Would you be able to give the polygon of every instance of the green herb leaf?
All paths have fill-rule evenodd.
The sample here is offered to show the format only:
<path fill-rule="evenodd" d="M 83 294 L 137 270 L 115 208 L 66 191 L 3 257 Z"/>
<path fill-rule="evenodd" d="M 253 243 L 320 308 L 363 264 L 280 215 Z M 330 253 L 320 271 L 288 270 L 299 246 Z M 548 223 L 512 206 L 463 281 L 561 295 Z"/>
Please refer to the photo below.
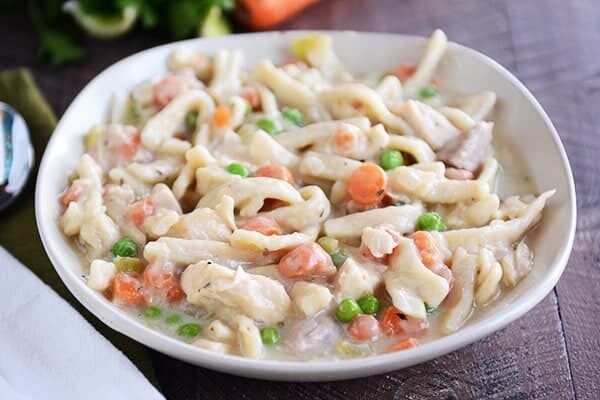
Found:
<path fill-rule="evenodd" d="M 82 60 L 86 55 L 85 50 L 74 42 L 71 38 L 64 34 L 54 30 L 46 29 L 40 33 L 40 42 L 38 52 L 38 57 L 40 61 L 55 66 L 62 65 L 67 63 Z"/>

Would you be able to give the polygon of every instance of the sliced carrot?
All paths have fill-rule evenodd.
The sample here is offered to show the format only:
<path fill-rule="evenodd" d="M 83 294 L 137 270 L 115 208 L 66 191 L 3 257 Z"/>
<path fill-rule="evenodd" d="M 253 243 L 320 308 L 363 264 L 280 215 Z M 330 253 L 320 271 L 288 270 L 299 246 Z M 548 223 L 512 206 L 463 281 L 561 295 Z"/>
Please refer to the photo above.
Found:
<path fill-rule="evenodd" d="M 175 76 L 167 76 L 153 86 L 153 102 L 155 106 L 161 109 L 167 105 L 170 101 L 180 93 L 183 88 L 181 79 Z"/>
<path fill-rule="evenodd" d="M 424 231 L 417 231 L 410 236 L 417 248 L 421 257 L 423 264 L 433 272 L 447 280 L 450 285 L 453 281 L 453 276 L 452 272 L 444 263 L 441 252 L 437 247 L 434 239 L 430 232 Z"/>
<path fill-rule="evenodd" d="M 223 127 L 229 125 L 231 121 L 232 115 L 230 107 L 220 105 L 216 108 L 213 117 L 213 121 L 216 127 Z"/>
<path fill-rule="evenodd" d="M 348 130 L 340 129 L 333 133 L 332 137 L 333 143 L 334 148 L 344 151 L 352 150 L 356 146 L 358 139 L 357 135 L 353 132 Z"/>
<path fill-rule="evenodd" d="M 380 325 L 382 333 L 388 336 L 395 336 L 404 332 L 401 323 L 400 313 L 394 306 L 390 306 L 381 314 L 380 319 Z"/>
<path fill-rule="evenodd" d="M 299 246 L 294 249 L 281 258 L 278 267 L 280 274 L 287 278 L 308 278 L 316 276 L 327 277 L 334 275 L 337 271 L 329 255 L 317 244 L 311 242 Z"/>
<path fill-rule="evenodd" d="M 376 318 L 370 315 L 358 315 L 348 326 L 348 335 L 353 339 L 359 341 L 367 341 L 374 340 L 378 338 L 380 333 L 380 329 L 379 324 Z"/>
<path fill-rule="evenodd" d="M 132 160 L 138 152 L 140 146 L 141 140 L 140 134 L 141 133 L 137 132 L 127 137 L 127 140 L 123 141 L 118 147 L 114 149 L 119 155 L 128 160 Z"/>
<path fill-rule="evenodd" d="M 288 168 L 282 165 L 276 164 L 270 164 L 261 166 L 255 171 L 253 175 L 257 177 L 269 177 L 282 180 L 294 185 L 296 184 L 295 180 L 292 174 Z"/>
<path fill-rule="evenodd" d="M 392 345 L 389 349 L 390 352 L 395 351 L 400 351 L 412 348 L 417 346 L 419 341 L 415 338 L 409 338 L 407 339 L 399 342 Z"/>
<path fill-rule="evenodd" d="M 142 290 L 142 284 L 138 278 L 123 272 L 118 272 L 114 279 L 112 289 L 113 299 L 129 305 L 136 306 L 143 304 L 145 300 Z"/>
<path fill-rule="evenodd" d="M 255 231 L 267 236 L 275 235 L 279 235 L 283 232 L 277 221 L 270 217 L 264 216 L 255 216 L 245 221 L 239 228 L 247 230 Z"/>
<path fill-rule="evenodd" d="M 403 81 L 409 78 L 414 74 L 416 70 L 416 66 L 408 64 L 400 64 L 399 66 L 395 68 L 392 74 L 399 78 L 402 82 Z"/>
<path fill-rule="evenodd" d="M 178 302 L 178 301 L 182 300 L 185 296 L 185 294 L 178 281 L 176 281 L 167 291 L 166 296 L 166 300 L 170 303 Z"/>
<path fill-rule="evenodd" d="M 77 201 L 82 193 L 83 189 L 80 184 L 76 182 L 71 185 L 60 197 L 60 202 L 62 206 L 66 208 L 72 201 Z"/>
<path fill-rule="evenodd" d="M 354 109 L 358 110 L 362 108 L 364 104 L 363 103 L 362 101 L 358 100 L 354 99 L 356 100 L 352 100 L 351 105 Z"/>
<path fill-rule="evenodd" d="M 164 289 L 172 286 L 175 278 L 172 264 L 166 264 L 150 263 L 144 270 L 143 274 L 143 278 L 144 286 L 149 288 L 158 289 Z"/>
<path fill-rule="evenodd" d="M 155 209 L 151 201 L 147 198 L 138 201 L 129 206 L 126 212 L 125 216 L 132 222 L 137 225 L 141 225 L 144 221 L 147 216 L 154 214 Z"/>
<path fill-rule="evenodd" d="M 434 240 L 432 236 L 429 232 L 425 231 L 417 231 L 410 236 L 418 250 L 424 265 L 430 268 L 443 261 L 441 259 L 441 254 L 436 245 Z"/>
<path fill-rule="evenodd" d="M 242 97 L 247 100 L 250 105 L 252 109 L 252 110 L 257 111 L 261 109 L 261 99 L 257 89 L 253 87 L 246 87 L 242 92 Z"/>
<path fill-rule="evenodd" d="M 352 200 L 359 205 L 367 206 L 378 203 L 384 197 L 387 184 L 387 176 L 384 170 L 376 164 L 370 163 L 365 163 L 353 171 L 348 181 L 347 188 L 349 194 Z"/>

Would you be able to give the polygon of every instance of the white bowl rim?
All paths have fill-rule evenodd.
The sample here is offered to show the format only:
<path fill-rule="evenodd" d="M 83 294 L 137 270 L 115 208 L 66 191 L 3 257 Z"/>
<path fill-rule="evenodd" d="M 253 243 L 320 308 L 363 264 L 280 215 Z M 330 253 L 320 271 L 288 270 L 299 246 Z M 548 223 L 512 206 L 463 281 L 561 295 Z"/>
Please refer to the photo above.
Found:
<path fill-rule="evenodd" d="M 408 367 L 446 354 L 474 342 L 499 330 L 520 317 L 544 299 L 556 285 L 568 262 L 574 239 L 576 223 L 576 198 L 574 181 L 568 158 L 557 131 L 546 113 L 537 100 L 519 80 L 500 64 L 491 58 L 471 48 L 452 42 L 451 46 L 470 55 L 498 71 L 525 96 L 541 117 L 559 153 L 568 181 L 569 222 L 566 239 L 562 242 L 557 257 L 549 268 L 549 272 L 527 296 L 519 298 L 513 305 L 500 314 L 463 328 L 452 334 L 444 336 L 409 350 L 341 361 L 293 361 L 257 360 L 236 356 L 219 354 L 195 347 L 147 327 L 120 309 L 102 302 L 98 294 L 89 289 L 76 273 L 61 262 L 61 258 L 52 242 L 58 238 L 52 238 L 46 227 L 40 222 L 44 203 L 41 197 L 41 186 L 49 156 L 57 135 L 50 138 L 40 164 L 35 193 L 35 211 L 38 230 L 44 247 L 54 267 L 61 279 L 75 298 L 109 327 L 139 342 L 168 355 L 211 369 L 243 376 L 276 380 L 317 381 L 347 379 L 372 375 Z M 422 36 L 346 30 L 291 30 L 229 35 L 235 37 L 316 34 L 347 34 L 391 39 L 398 38 L 409 40 L 427 40 Z M 55 132 L 60 130 L 63 121 L 78 100 L 85 95 L 91 85 L 125 62 L 142 54 L 164 48 L 193 43 L 203 39 L 195 38 L 156 46 L 133 54 L 118 61 L 105 69 L 90 81 L 72 101 L 55 128 Z"/>

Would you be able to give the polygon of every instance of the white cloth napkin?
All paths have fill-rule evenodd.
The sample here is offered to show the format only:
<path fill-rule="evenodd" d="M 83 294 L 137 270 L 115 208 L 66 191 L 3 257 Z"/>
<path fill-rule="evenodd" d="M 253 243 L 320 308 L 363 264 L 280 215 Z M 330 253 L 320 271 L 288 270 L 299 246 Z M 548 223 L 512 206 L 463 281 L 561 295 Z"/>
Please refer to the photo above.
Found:
<path fill-rule="evenodd" d="M 0 246 L 0 399 L 6 400 L 37 399 L 51 400 L 138 399 L 151 400 L 164 398 L 126 357 L 99 333 L 74 309 L 5 250 Z"/>

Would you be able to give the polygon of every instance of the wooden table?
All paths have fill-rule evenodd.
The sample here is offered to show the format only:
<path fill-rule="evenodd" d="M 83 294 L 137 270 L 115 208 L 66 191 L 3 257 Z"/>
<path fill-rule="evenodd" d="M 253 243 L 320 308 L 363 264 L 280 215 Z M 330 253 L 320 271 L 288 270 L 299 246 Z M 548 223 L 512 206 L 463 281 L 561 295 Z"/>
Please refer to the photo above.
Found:
<path fill-rule="evenodd" d="M 349 381 L 325 383 L 279 383 L 240 378 L 195 367 L 154 352 L 155 364 L 162 388 L 168 399 L 223 399 L 230 398 L 283 399 L 293 398 L 316 399 L 428 399 L 596 399 L 600 398 L 600 212 L 594 208 L 600 206 L 599 158 L 600 144 L 600 0 L 486 0 L 327 0 L 305 12 L 282 28 L 350 29 L 428 35 L 435 27 L 443 28 L 451 39 L 481 51 L 499 61 L 524 82 L 542 103 L 556 125 L 567 150 L 574 172 L 577 189 L 579 222 L 573 251 L 567 268 L 557 287 L 533 310 L 505 329 L 463 349 L 422 365 L 383 375 Z M 122 57 L 168 40 L 164 36 L 139 32 L 113 42 L 89 42 L 91 56 L 82 64 L 55 69 L 34 65 L 35 38 L 26 14 L 0 15 L 0 34 L 4 39 L 0 51 L 0 68 L 31 66 L 38 82 L 57 113 L 62 113 L 74 97 L 93 76 Z"/>

